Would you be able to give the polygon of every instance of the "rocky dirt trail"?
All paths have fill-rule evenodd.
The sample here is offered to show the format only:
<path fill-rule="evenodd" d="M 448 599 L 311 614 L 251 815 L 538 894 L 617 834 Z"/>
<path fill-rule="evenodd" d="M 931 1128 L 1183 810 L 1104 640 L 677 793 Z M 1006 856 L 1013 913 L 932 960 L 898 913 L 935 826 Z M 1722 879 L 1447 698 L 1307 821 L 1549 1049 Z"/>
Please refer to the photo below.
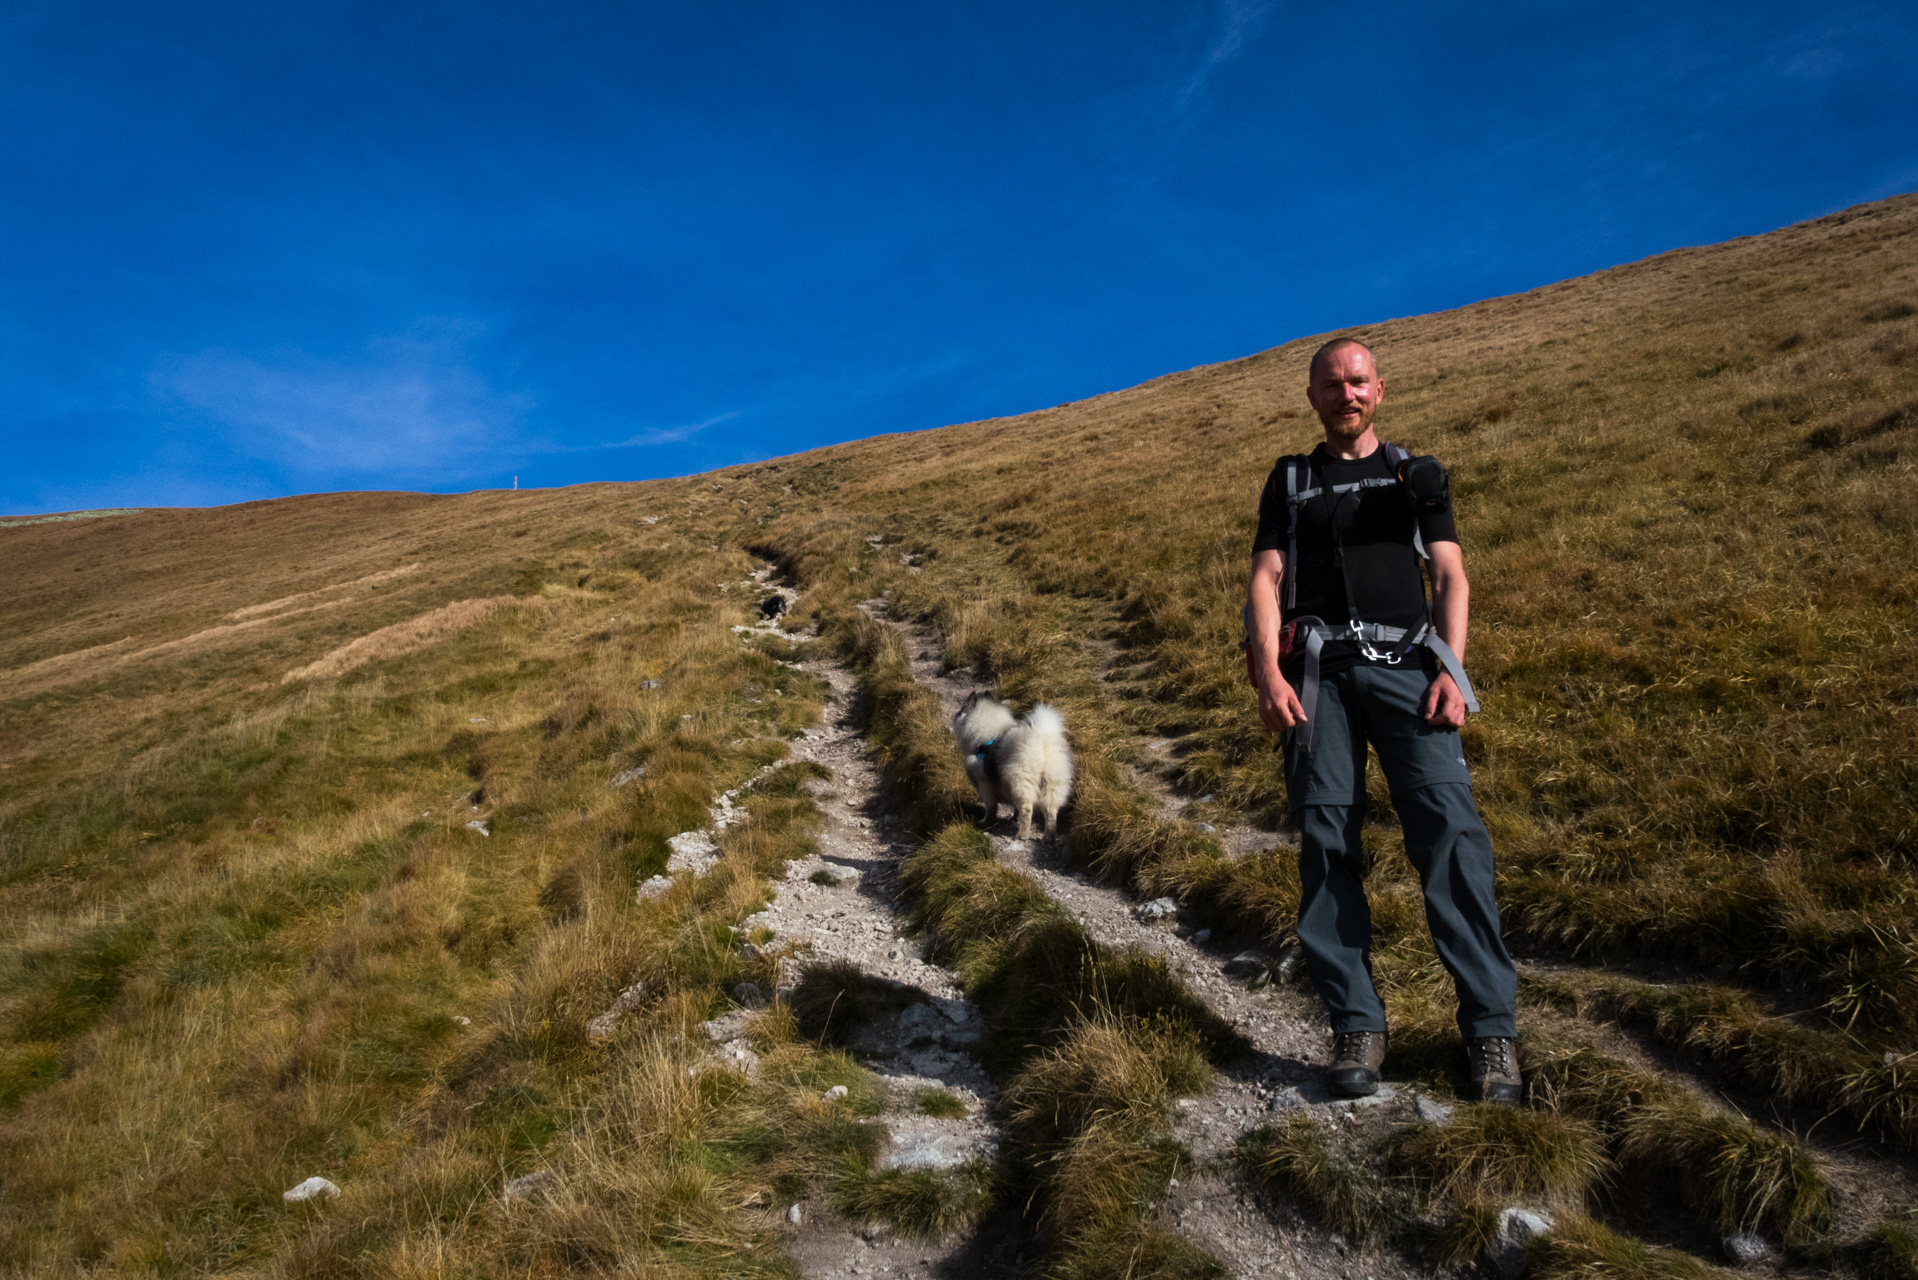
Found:
<path fill-rule="evenodd" d="M 902 1169 L 945 1169 L 996 1157 L 1000 1134 L 991 1114 L 997 1089 L 972 1056 L 984 1022 L 953 973 L 925 960 L 923 942 L 909 938 L 894 873 L 909 847 L 902 820 L 884 792 L 855 716 L 854 677 L 835 664 L 811 661 L 791 665 L 825 679 L 832 688 L 821 728 L 806 731 L 793 744 L 792 759 L 816 762 L 831 770 L 831 779 L 811 785 L 825 818 L 816 856 L 790 862 L 769 909 L 743 921 L 742 933 L 770 929 L 769 949 L 780 955 L 780 993 L 788 996 L 809 965 L 839 960 L 907 990 L 910 1004 L 857 1029 L 850 1047 L 885 1086 L 886 1103 L 879 1120 L 892 1136 L 884 1165 Z M 836 1215 L 821 1198 L 791 1207 L 788 1249 L 807 1277 L 885 1276 L 916 1280 L 1017 1275 L 1023 1234 L 993 1229 L 940 1242 L 897 1239 L 883 1229 L 863 1228 Z M 706 1025 L 718 1053 L 742 1064 L 752 1052 L 742 1036 L 747 1010 Z M 771 619 L 741 632 L 777 633 Z M 731 797 L 722 797 L 713 819 L 724 822 Z M 924 1112 L 930 1095 L 933 1109 L 961 1114 L 937 1116 Z"/>
<path fill-rule="evenodd" d="M 1422 1274 L 1391 1251 L 1362 1250 L 1250 1187 L 1228 1165 L 1234 1147 L 1248 1131 L 1302 1111 L 1355 1138 L 1409 1121 L 1423 1105 L 1431 1115 L 1437 1103 L 1391 1085 L 1358 1102 L 1334 1098 L 1322 1085 L 1322 1068 L 1330 1036 L 1320 1021 L 1301 1015 L 1305 1001 L 1291 993 L 1249 989 L 1238 952 L 1178 923 L 1176 911 L 1135 903 L 1085 870 L 1066 865 L 1064 842 L 1015 839 L 1009 815 L 990 824 L 989 832 L 997 859 L 1030 875 L 1100 942 L 1116 947 L 1131 945 L 1165 959 L 1195 995 L 1247 1037 L 1254 1051 L 1221 1069 L 1218 1087 L 1208 1097 L 1184 1100 L 1174 1134 L 1198 1159 L 1200 1172 L 1175 1188 L 1166 1206 L 1183 1234 L 1221 1259 L 1239 1276 L 1323 1280 L 1378 1280 Z M 935 638 L 923 630 L 885 619 L 882 601 L 866 606 L 871 615 L 900 628 L 907 640 L 916 680 L 938 693 L 949 718 L 978 685 L 963 674 L 946 670 Z M 1233 832 L 1248 851 L 1278 844 L 1281 837 L 1247 828 Z M 1151 790 L 1168 812 L 1176 811 L 1177 799 L 1156 775 Z"/>

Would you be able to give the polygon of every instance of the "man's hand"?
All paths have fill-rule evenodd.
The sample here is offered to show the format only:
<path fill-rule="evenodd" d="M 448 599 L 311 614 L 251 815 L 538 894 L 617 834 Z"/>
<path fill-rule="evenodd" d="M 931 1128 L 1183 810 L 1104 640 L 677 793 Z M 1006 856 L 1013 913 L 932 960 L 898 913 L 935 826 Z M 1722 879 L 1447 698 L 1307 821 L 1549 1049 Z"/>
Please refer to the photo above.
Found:
<path fill-rule="evenodd" d="M 1426 723 L 1435 727 L 1456 729 L 1463 725 L 1466 715 L 1465 701 L 1450 673 L 1442 673 L 1430 684 L 1422 702 L 1421 713 Z M 1260 708 L 1263 714 L 1263 699 Z"/>
<path fill-rule="evenodd" d="M 1259 713 L 1264 724 L 1276 734 L 1307 720 L 1304 709 L 1294 689 L 1282 676 L 1275 673 L 1261 685 L 1259 692 Z"/>

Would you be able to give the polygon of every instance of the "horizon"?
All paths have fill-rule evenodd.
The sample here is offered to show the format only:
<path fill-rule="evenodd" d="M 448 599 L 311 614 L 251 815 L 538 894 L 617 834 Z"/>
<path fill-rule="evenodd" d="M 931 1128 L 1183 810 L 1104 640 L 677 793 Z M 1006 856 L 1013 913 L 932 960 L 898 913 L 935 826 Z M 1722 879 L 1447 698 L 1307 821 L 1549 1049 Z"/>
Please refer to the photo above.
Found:
<path fill-rule="evenodd" d="M 462 492 L 685 476 L 871 437 L 1035 412 L 1320 334 L 1529 291 L 1677 249 L 1755 235 L 1918 188 L 1918 139 L 1895 124 L 1918 113 L 1918 17 L 1853 3 L 1807 17 L 1782 4 L 1678 14 L 1646 5 L 1433 13 L 1405 4 L 1336 17 L 1235 0 L 1169 15 L 1145 6 L 1050 13 L 741 8 L 724 14 L 555 7 L 251 10 L 220 2 L 162 16 L 113 0 L 80 13 L 46 4 L 3 17 L 5 101 L 20 129 L 0 171 L 0 232 L 11 266 L 0 278 L 0 423 L 17 459 L 0 490 L 8 519 L 58 511 L 221 505 L 324 491 Z M 1357 137 L 1356 161 L 1320 141 L 1339 132 Z"/>

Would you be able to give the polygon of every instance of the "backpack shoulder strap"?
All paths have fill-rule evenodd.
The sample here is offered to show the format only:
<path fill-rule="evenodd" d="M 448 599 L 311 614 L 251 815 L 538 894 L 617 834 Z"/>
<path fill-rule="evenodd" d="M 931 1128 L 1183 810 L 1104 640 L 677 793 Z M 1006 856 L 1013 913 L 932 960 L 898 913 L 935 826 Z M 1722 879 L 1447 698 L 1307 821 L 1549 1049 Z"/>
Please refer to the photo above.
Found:
<path fill-rule="evenodd" d="M 1396 479 L 1405 461 L 1411 457 L 1408 451 L 1395 443 L 1381 440 L 1381 449 L 1385 452 L 1389 465 Z M 1413 548 L 1420 559 L 1429 561 L 1430 557 L 1422 536 L 1422 531 L 1415 516 L 1413 522 Z"/>
<path fill-rule="evenodd" d="M 1298 522 L 1299 510 L 1305 500 L 1318 491 L 1311 487 L 1312 476 L 1309 456 L 1301 454 L 1282 456 L 1278 464 L 1285 468 L 1287 512 L 1287 553 L 1285 571 L 1283 610 L 1288 615 L 1296 607 L 1298 571 Z"/>

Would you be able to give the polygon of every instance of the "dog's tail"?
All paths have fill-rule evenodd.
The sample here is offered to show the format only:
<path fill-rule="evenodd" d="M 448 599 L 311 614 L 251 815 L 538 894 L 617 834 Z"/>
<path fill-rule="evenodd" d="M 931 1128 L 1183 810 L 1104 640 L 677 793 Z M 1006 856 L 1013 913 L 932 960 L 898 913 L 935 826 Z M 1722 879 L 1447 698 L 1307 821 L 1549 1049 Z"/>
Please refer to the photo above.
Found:
<path fill-rule="evenodd" d="M 1073 766 L 1062 715 L 1050 707 L 1041 703 L 1027 717 L 1027 723 L 1031 726 L 1039 757 L 1038 808 L 1049 814 L 1055 813 L 1069 799 L 1073 778 Z"/>
<path fill-rule="evenodd" d="M 1027 723 L 1042 734 L 1064 736 L 1065 724 L 1062 715 L 1048 705 L 1040 704 L 1033 709 L 1027 717 Z"/>

